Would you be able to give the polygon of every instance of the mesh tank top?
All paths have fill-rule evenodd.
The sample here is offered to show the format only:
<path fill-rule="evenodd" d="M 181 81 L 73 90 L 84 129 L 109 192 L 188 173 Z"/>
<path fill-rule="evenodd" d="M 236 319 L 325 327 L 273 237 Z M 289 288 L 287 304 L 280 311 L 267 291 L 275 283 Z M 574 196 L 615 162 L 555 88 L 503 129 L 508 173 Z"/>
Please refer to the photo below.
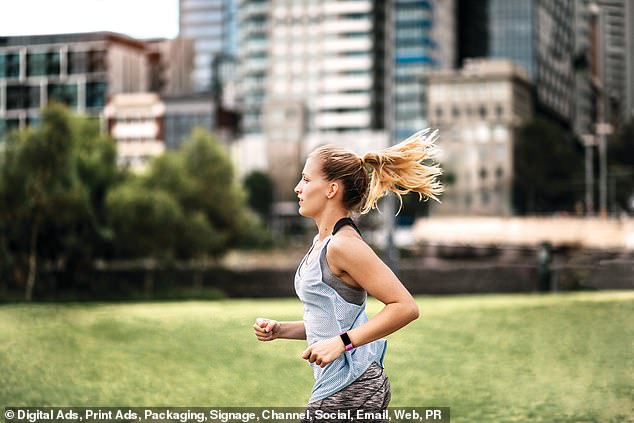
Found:
<path fill-rule="evenodd" d="M 295 275 L 295 290 L 303 304 L 304 312 L 304 320 L 308 346 L 319 341 L 337 336 L 343 331 L 348 331 L 367 322 L 368 318 L 365 309 L 365 298 L 360 305 L 349 302 L 339 295 L 335 289 L 324 282 L 319 258 L 322 250 L 329 242 L 333 235 L 329 235 L 324 240 L 311 261 L 307 262 L 308 258 L 314 250 L 318 237 L 316 235 L 311 248 L 300 264 Z M 383 360 L 387 345 L 387 340 L 380 339 L 343 353 L 338 359 L 322 368 L 313 363 L 309 364 L 313 367 L 315 382 L 309 403 L 323 399 L 348 386 L 364 373 L 373 361 L 383 367 Z"/>

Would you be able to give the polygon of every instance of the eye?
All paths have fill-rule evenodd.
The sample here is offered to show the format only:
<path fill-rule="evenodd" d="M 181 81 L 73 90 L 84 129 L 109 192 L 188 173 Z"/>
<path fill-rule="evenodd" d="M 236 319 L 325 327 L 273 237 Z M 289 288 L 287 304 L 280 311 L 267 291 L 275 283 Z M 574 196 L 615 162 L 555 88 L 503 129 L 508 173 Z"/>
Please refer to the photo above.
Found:
<path fill-rule="evenodd" d="M 308 182 L 308 179 L 305 177 L 303 177 L 302 180 L 306 182 Z"/>

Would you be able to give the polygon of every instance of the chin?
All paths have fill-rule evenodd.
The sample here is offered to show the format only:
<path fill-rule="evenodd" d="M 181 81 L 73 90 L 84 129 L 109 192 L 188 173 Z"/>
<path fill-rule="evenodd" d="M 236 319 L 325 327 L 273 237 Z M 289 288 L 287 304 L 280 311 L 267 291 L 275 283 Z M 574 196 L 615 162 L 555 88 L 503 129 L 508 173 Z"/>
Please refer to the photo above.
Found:
<path fill-rule="evenodd" d="M 311 214 L 305 210 L 301 205 L 298 210 L 298 212 L 301 216 L 310 218 L 311 216 Z"/>

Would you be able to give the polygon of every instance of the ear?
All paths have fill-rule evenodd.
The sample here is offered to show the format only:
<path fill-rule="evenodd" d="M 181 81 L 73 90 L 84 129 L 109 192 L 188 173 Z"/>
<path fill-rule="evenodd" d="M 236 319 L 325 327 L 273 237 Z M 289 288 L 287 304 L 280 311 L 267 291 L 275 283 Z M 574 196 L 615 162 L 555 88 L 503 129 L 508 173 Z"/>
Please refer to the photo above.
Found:
<path fill-rule="evenodd" d="M 335 182 L 329 182 L 327 191 L 326 195 L 328 199 L 333 199 L 337 194 L 339 190 L 340 186 L 339 182 L 333 181 Z"/>

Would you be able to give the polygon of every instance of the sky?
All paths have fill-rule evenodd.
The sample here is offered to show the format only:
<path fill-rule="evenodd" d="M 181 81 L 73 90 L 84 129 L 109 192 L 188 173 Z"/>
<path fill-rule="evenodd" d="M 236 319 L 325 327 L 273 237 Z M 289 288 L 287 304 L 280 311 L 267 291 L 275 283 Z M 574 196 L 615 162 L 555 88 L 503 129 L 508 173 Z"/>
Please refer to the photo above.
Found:
<path fill-rule="evenodd" d="M 178 0 L 0 0 L 0 36 L 49 34 L 98 31 L 109 31 L 121 33 L 137 38 L 174 38 L 178 32 Z"/>

